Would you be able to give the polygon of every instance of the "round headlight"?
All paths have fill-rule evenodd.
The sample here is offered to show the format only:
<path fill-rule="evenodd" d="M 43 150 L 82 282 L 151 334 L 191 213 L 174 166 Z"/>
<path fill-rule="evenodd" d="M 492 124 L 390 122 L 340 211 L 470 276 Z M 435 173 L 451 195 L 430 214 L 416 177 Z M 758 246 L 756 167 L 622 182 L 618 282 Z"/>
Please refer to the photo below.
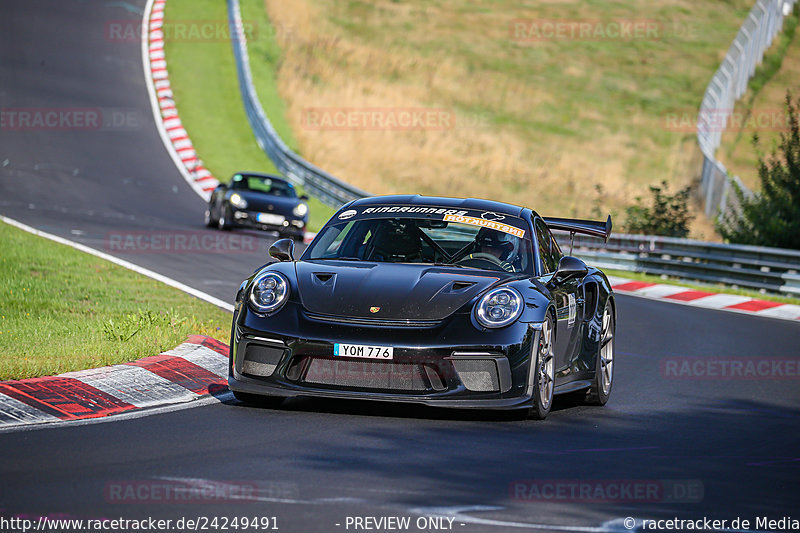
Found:
<path fill-rule="evenodd" d="M 296 216 L 301 217 L 305 216 L 308 212 L 308 208 L 307 204 L 301 203 L 294 208 L 293 213 Z"/>
<path fill-rule="evenodd" d="M 487 292 L 478 302 L 475 309 L 475 315 L 478 322 L 485 327 L 492 328 L 498 328 L 506 326 L 515 321 L 520 315 L 523 309 L 523 299 L 519 292 L 510 287 L 500 287 Z"/>
<path fill-rule="evenodd" d="M 286 301 L 289 295 L 289 284 L 287 279 L 282 275 L 276 272 L 267 271 L 260 274 L 255 278 L 251 287 L 249 301 L 253 309 L 260 313 L 270 313 L 279 309 Z"/>
<path fill-rule="evenodd" d="M 246 200 L 242 196 L 237 193 L 235 193 L 230 196 L 230 203 L 236 207 L 242 209 L 246 209 L 248 204 Z"/>

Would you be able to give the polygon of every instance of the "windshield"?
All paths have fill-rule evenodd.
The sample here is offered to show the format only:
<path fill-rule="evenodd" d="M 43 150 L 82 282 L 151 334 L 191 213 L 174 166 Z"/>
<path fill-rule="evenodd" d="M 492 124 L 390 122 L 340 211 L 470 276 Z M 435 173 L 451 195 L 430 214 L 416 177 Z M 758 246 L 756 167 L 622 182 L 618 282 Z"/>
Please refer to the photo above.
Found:
<path fill-rule="evenodd" d="M 231 184 L 231 188 L 237 190 L 247 190 L 277 196 L 291 198 L 296 198 L 296 193 L 293 186 L 289 183 L 282 180 L 273 179 L 268 177 L 241 175 L 235 175 L 232 180 Z"/>
<path fill-rule="evenodd" d="M 468 223 L 451 222 L 421 218 L 365 218 L 340 222 L 326 226 L 306 253 L 303 259 L 331 259 L 397 263 L 418 263 L 444 265 L 517 273 L 533 273 L 531 243 L 525 232 L 507 224 L 489 224 L 500 229 L 482 226 L 478 222 Z M 515 224 L 520 226 L 525 222 L 516 218 Z M 511 233 L 522 233 L 526 237 L 519 237 Z M 478 219 L 462 217 L 473 222 Z"/>

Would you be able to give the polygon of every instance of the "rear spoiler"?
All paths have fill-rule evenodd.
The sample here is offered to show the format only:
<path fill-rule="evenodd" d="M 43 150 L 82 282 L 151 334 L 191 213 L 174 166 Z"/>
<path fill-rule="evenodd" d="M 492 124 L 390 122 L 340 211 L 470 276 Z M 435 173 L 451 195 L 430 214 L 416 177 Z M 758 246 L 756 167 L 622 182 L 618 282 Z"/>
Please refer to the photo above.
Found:
<path fill-rule="evenodd" d="M 543 217 L 545 224 L 552 230 L 568 231 L 572 236 L 577 233 L 602 238 L 607 242 L 611 234 L 612 226 L 611 216 L 609 215 L 606 222 L 577 219 Z"/>

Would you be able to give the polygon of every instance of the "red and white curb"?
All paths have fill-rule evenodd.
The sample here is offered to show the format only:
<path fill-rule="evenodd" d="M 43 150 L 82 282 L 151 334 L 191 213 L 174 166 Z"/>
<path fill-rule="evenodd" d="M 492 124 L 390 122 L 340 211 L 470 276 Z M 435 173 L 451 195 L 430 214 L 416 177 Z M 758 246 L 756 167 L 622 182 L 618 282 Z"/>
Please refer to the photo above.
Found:
<path fill-rule="evenodd" d="M 745 296 L 709 292 L 690 289 L 674 285 L 637 281 L 624 278 L 609 276 L 608 278 L 615 292 L 665 301 L 697 307 L 744 313 L 757 316 L 790 320 L 800 320 L 800 305 L 761 300 Z"/>
<path fill-rule="evenodd" d="M 144 70 L 155 121 L 163 142 L 173 160 L 186 181 L 203 198 L 208 200 L 210 193 L 219 183 L 198 157 L 191 141 L 179 118 L 168 75 L 164 49 L 164 11 L 166 0 L 151 0 L 146 7 L 143 23 L 146 30 L 142 48 Z"/>
<path fill-rule="evenodd" d="M 66 373 L 61 375 L 0 382 L 0 430 L 25 425 L 98 418 L 143 409 L 187 402 L 227 392 L 228 345 L 209 337 L 195 335 L 188 338 L 186 343 L 159 355 L 117 365 Z"/>

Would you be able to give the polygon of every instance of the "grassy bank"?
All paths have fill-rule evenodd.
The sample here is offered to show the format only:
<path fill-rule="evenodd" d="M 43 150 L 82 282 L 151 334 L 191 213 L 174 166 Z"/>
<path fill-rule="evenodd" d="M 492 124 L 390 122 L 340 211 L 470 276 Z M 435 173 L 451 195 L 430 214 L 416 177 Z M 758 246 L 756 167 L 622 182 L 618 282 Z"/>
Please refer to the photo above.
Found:
<path fill-rule="evenodd" d="M 284 58 L 278 68 L 278 87 L 302 153 L 314 163 L 373 193 L 408 192 L 487 197 L 527 205 L 549 215 L 588 216 L 598 196 L 606 210 L 619 214 L 650 186 L 665 179 L 676 187 L 692 182 L 699 167 L 694 129 L 670 118 L 694 120 L 704 89 L 752 6 L 752 0 L 711 1 L 661 0 L 562 2 L 483 1 L 464 3 L 457 0 L 396 2 L 392 0 L 332 2 L 322 0 L 266 1 Z M 454 119 L 452 128 L 310 128 L 310 109 L 377 109 L 388 119 L 393 111 L 411 108 L 442 110 Z M 617 23 L 646 24 L 653 31 L 624 36 L 614 33 Z M 571 36 L 580 23 L 590 25 L 591 37 Z M 557 37 L 548 37 L 546 23 L 553 23 L 563 31 Z"/>
<path fill-rule="evenodd" d="M 189 334 L 205 334 L 228 343 L 231 314 L 160 283 L 103 260 L 0 223 L 0 247 L 3 251 L 0 261 L 0 380 L 40 376 L 118 363 L 156 354 L 180 344 Z"/>
<path fill-rule="evenodd" d="M 737 102 L 733 114 L 734 118 L 723 135 L 717 158 L 724 163 L 731 174 L 738 175 L 749 188 L 757 190 L 761 187 L 757 172 L 758 152 L 752 143 L 753 135 L 757 134 L 760 139 L 760 150 L 766 154 L 770 154 L 779 141 L 780 133 L 788 131 L 785 109 L 785 97 L 787 89 L 792 91 L 795 98 L 800 94 L 800 39 L 797 28 L 800 17 L 800 8 L 795 8 L 794 14 L 784 20 L 784 31 L 779 35 L 757 69 L 746 94 Z"/>
<path fill-rule="evenodd" d="M 223 38 L 205 40 L 172 38 L 167 32 L 165 51 L 174 98 L 182 120 L 200 157 L 217 179 L 226 180 L 235 172 L 241 170 L 276 172 L 275 167 L 256 142 L 242 104 L 231 43 Z M 265 111 L 284 141 L 292 148 L 296 148 L 296 143 L 286 120 L 282 102 L 277 96 L 277 89 L 272 69 L 280 60 L 280 53 L 264 10 L 256 3 L 246 1 L 242 3 L 243 19 L 254 30 L 250 33 L 248 44 L 251 56 L 257 58 L 253 65 L 253 76 L 259 87 L 259 96 Z M 183 24 L 212 21 L 225 28 L 227 22 L 226 3 L 213 0 L 169 0 L 165 10 L 165 24 L 179 26 Z M 319 229 L 332 213 L 331 209 L 312 198 L 309 203 L 310 211 L 309 230 Z"/>

